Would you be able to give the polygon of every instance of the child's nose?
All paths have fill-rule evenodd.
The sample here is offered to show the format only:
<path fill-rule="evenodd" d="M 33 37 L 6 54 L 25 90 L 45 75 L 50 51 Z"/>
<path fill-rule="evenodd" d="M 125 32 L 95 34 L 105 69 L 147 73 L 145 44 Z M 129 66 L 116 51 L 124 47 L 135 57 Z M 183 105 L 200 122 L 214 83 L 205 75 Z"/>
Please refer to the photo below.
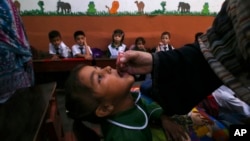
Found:
<path fill-rule="evenodd" d="M 107 73 L 111 73 L 112 68 L 109 66 L 105 67 L 104 69 Z"/>

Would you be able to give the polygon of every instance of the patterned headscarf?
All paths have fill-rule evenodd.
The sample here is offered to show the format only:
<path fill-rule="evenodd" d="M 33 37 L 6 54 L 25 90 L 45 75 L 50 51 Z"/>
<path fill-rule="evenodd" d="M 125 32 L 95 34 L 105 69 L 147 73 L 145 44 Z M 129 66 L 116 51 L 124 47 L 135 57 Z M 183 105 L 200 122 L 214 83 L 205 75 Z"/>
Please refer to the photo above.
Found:
<path fill-rule="evenodd" d="M 215 19 L 211 28 L 203 35 L 199 41 L 202 53 L 218 77 L 228 86 L 235 92 L 237 97 L 249 104 L 250 104 L 250 41 L 250 0 L 226 0 L 223 4 L 221 9 Z"/>
<path fill-rule="evenodd" d="M 32 63 L 31 62 L 32 56 L 29 43 L 19 13 L 11 0 L 0 0 L 0 87 L 0 103 L 4 101 L 10 97 L 17 89 L 31 86 L 34 82 L 33 71 Z"/>

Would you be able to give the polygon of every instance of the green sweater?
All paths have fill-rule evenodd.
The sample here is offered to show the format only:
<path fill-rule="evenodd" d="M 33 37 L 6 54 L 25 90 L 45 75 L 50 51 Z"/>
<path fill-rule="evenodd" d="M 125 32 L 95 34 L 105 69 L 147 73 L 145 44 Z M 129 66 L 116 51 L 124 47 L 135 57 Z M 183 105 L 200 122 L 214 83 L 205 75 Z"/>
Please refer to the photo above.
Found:
<path fill-rule="evenodd" d="M 134 98 L 135 102 L 135 106 L 127 110 L 117 114 L 111 117 L 106 121 L 101 124 L 102 131 L 104 136 L 104 141 L 152 141 L 152 136 L 151 131 L 149 127 L 149 121 L 155 120 L 159 120 L 162 113 L 162 109 L 157 103 L 149 101 L 147 99 L 140 97 L 142 96 L 138 93 L 131 93 Z"/>

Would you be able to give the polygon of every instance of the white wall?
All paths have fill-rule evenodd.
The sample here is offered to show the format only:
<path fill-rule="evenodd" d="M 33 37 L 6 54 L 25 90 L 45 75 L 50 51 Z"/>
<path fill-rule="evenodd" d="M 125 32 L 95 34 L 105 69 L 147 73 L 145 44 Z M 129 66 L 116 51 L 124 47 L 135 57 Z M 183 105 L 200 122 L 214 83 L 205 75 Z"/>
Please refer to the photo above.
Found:
<path fill-rule="evenodd" d="M 177 9 L 178 4 L 180 1 L 188 3 L 192 6 L 191 7 L 190 11 L 196 12 L 200 12 L 203 8 L 203 6 L 205 2 L 209 3 L 209 8 L 210 12 L 218 12 L 224 0 L 140 0 L 138 1 L 143 1 L 145 5 L 144 11 L 147 12 L 151 12 L 155 10 L 162 9 L 162 8 L 160 4 L 162 1 L 166 1 L 166 11 L 176 11 Z M 111 7 L 113 0 L 60 0 L 63 2 L 67 2 L 71 4 L 71 5 L 72 12 L 85 12 L 87 11 L 89 2 L 92 1 L 95 3 L 95 7 L 97 11 L 107 11 L 107 8 L 105 8 L 106 5 L 110 7 Z M 118 0 L 120 4 L 118 11 L 119 12 L 127 11 L 131 12 L 135 12 L 137 11 L 137 7 L 135 3 L 133 3 L 137 0 Z M 37 3 L 38 3 L 39 0 L 18 0 L 21 4 L 21 11 L 28 10 L 33 10 L 40 9 Z M 44 11 L 47 12 L 52 11 L 56 11 L 57 0 L 43 0 L 44 4 Z"/>

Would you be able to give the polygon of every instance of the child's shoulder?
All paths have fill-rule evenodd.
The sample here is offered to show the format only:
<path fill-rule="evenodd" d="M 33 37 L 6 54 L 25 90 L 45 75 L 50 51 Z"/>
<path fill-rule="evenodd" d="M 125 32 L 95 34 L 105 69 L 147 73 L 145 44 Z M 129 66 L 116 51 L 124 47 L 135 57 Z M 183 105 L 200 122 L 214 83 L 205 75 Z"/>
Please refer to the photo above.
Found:
<path fill-rule="evenodd" d="M 78 44 L 74 44 L 73 43 L 72 48 L 76 48 L 80 46 Z"/>
<path fill-rule="evenodd" d="M 65 48 L 69 47 L 62 41 L 61 40 L 60 46 L 64 48 Z"/>

